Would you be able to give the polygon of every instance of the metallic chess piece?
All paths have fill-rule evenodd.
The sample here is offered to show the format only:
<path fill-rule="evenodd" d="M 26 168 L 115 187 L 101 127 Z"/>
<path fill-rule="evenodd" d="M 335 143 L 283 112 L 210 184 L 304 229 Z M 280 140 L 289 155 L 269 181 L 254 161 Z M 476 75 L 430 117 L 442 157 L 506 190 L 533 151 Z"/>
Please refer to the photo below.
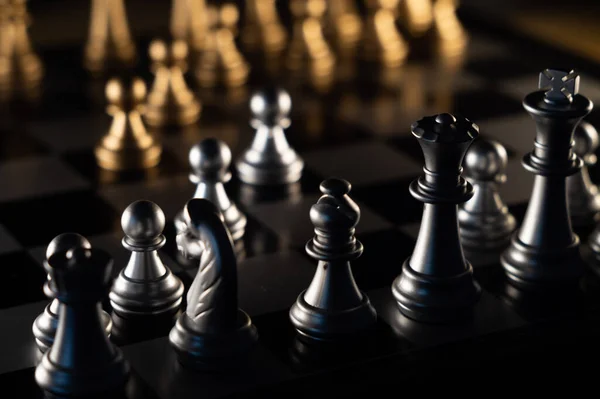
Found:
<path fill-rule="evenodd" d="M 246 49 L 250 51 L 259 51 L 268 54 L 278 54 L 285 48 L 287 41 L 287 32 L 280 21 L 277 10 L 275 0 L 250 0 L 246 2 L 245 15 L 245 22 L 242 29 L 241 38 Z"/>
<path fill-rule="evenodd" d="M 599 135 L 594 126 L 584 120 L 575 128 L 574 135 L 574 143 L 573 150 L 577 156 L 583 160 L 583 166 L 579 172 L 573 175 L 567 177 L 567 188 L 569 212 L 572 224 L 576 227 L 593 226 L 598 220 L 598 216 L 600 212 L 600 194 L 597 187 L 592 181 L 590 177 L 588 168 L 596 164 L 597 160 L 595 153 L 599 147 L 600 141 Z"/>
<path fill-rule="evenodd" d="M 98 313 L 102 301 L 109 292 L 112 267 L 112 259 L 106 252 L 93 248 L 76 247 L 53 254 L 48 260 L 51 278 L 57 291 L 57 297 L 60 302 L 59 323 L 54 344 L 43 356 L 35 371 L 35 379 L 39 387 L 52 397 L 118 397 L 123 391 L 129 377 L 130 367 L 119 348 L 114 345 L 106 335 Z"/>
<path fill-rule="evenodd" d="M 501 255 L 501 263 L 510 282 L 519 287 L 531 288 L 576 285 L 585 269 L 580 250 L 580 239 L 572 230 L 568 209 L 566 181 L 568 176 L 575 174 L 581 169 L 582 161 L 572 151 L 573 131 L 582 118 L 591 112 L 593 106 L 592 102 L 578 92 L 579 76 L 572 71 L 548 69 L 540 73 L 539 90 L 528 94 L 523 101 L 523 106 L 536 122 L 535 148 L 523 158 L 523 166 L 535 175 L 531 198 L 523 221 L 520 228 L 512 237 L 511 244 Z"/>
<path fill-rule="evenodd" d="M 170 29 L 172 36 L 175 40 L 187 43 L 192 53 L 197 53 L 201 52 L 204 46 L 207 34 L 206 5 L 206 0 L 172 0 L 172 4 L 170 25 Z"/>
<path fill-rule="evenodd" d="M 403 65 L 408 53 L 408 46 L 397 28 L 395 18 L 395 10 L 398 6 L 399 0 L 367 0 L 366 3 L 368 13 L 360 45 L 359 55 L 366 61 L 375 63 L 385 68 L 396 68 Z"/>
<path fill-rule="evenodd" d="M 32 328 L 36 343 L 41 352 L 44 353 L 51 347 L 54 341 L 58 327 L 60 303 L 57 297 L 57 288 L 51 278 L 50 272 L 51 267 L 48 261 L 55 253 L 64 252 L 72 248 L 83 248 L 90 249 L 91 245 L 85 237 L 75 233 L 64 233 L 55 237 L 48 246 L 46 252 L 46 258 L 43 264 L 45 269 L 48 274 L 48 279 L 44 285 L 44 292 L 50 298 L 54 298 L 45 308 L 43 312 L 35 319 Z M 112 328 L 112 320 L 109 314 L 102 310 L 99 310 L 105 333 L 110 336 Z"/>
<path fill-rule="evenodd" d="M 392 283 L 392 291 L 400 310 L 406 316 L 417 321 L 444 323 L 470 317 L 474 306 L 480 297 L 481 289 L 473 277 L 473 268 L 470 262 L 465 259 L 459 236 L 459 230 L 457 221 L 457 204 L 467 202 L 473 195 L 473 186 L 461 176 L 463 159 L 470 145 L 479 134 L 478 126 L 465 118 L 445 113 L 426 117 L 412 124 L 411 129 L 413 136 L 418 140 L 423 152 L 425 161 L 424 175 L 413 181 L 410 186 L 410 193 L 416 199 L 424 203 L 422 222 L 413 253 L 403 264 L 401 273 Z"/>
<path fill-rule="evenodd" d="M 88 37 L 85 47 L 84 63 L 87 69 L 94 74 L 99 74 L 103 71 L 125 66 L 133 66 L 136 56 L 136 48 L 129 29 L 126 11 L 123 0 L 91 0 L 90 21 Z"/>
<path fill-rule="evenodd" d="M 44 68 L 41 60 L 32 47 L 27 29 L 31 23 L 31 19 L 27 9 L 25 0 L 9 0 L 0 9 L 0 100 L 7 100 L 17 97 L 29 100 L 35 100 L 39 97 L 42 79 L 44 74 Z"/>
<path fill-rule="evenodd" d="M 238 366 L 253 347 L 258 338 L 257 331 L 248 315 L 238 307 L 237 280 L 237 262 L 232 240 L 221 213 L 215 205 L 206 199 L 192 199 L 187 204 L 184 211 L 184 217 L 188 226 L 203 243 L 206 249 L 197 274 L 187 294 L 187 309 L 178 319 L 169 336 L 170 343 L 174 348 L 181 364 L 195 369 L 211 369 L 230 368 Z"/>
<path fill-rule="evenodd" d="M 188 55 L 188 45 L 183 41 L 174 41 L 169 46 L 163 41 L 154 39 L 149 48 L 149 55 L 153 62 L 153 68 L 155 79 L 148 97 L 145 112 L 143 116 L 148 125 L 156 127 L 169 126 L 186 126 L 198 122 L 201 110 L 201 106 L 193 93 L 188 87 L 183 74 L 187 68 L 186 59 Z"/>
<path fill-rule="evenodd" d="M 462 246 L 467 250 L 472 251 L 495 249 L 504 249 L 508 244 L 517 225 L 516 220 L 502 200 L 498 191 L 498 185 L 506 182 L 507 151 L 499 142 L 493 140 L 477 139 L 470 147 L 464 159 L 464 176 L 472 184 L 474 193 L 473 197 L 459 207 L 458 218 L 460 229 Z"/>
<path fill-rule="evenodd" d="M 448 56 L 455 54 L 461 54 L 468 43 L 468 35 L 457 17 L 456 12 L 458 5 L 458 0 L 435 0 L 433 4 L 433 25 L 437 43 L 438 50 Z"/>
<path fill-rule="evenodd" d="M 335 57 L 324 37 L 323 28 L 323 17 L 327 6 L 325 0 L 292 0 L 289 5 L 294 20 L 291 40 L 289 46 L 287 58 L 287 66 L 294 73 L 307 74 L 309 79 L 317 86 L 328 86 L 332 79 L 336 61 Z"/>
<path fill-rule="evenodd" d="M 238 8 L 233 4 L 224 4 L 220 6 L 210 4 L 207 8 L 207 18 L 209 22 L 209 28 L 206 38 L 204 48 L 194 72 L 200 86 L 207 87 L 223 86 L 232 88 L 241 86 L 245 84 L 249 75 L 250 67 L 243 55 L 237 47 L 235 40 L 236 25 L 239 17 Z"/>
<path fill-rule="evenodd" d="M 360 291 L 354 280 L 350 266 L 350 261 L 359 257 L 363 251 L 363 246 L 355 237 L 354 233 L 360 217 L 360 208 L 348 195 L 352 186 L 347 181 L 333 178 L 321 182 L 320 189 L 323 194 L 310 211 L 310 218 L 315 228 L 315 237 L 306 244 L 306 253 L 319 262 L 316 273 L 309 287 L 301 293 L 289 313 L 291 322 L 300 334 L 316 340 L 329 340 L 364 332 L 377 321 L 376 312 L 366 294 Z"/>
<path fill-rule="evenodd" d="M 121 271 L 114 282 L 109 296 L 112 307 L 115 313 L 124 318 L 142 316 L 174 315 L 179 310 L 184 290 L 183 282 L 161 261 L 158 251 L 166 242 L 166 238 L 162 233 L 165 226 L 165 217 L 161 208 L 153 202 L 145 200 L 140 200 L 132 203 L 124 211 L 121 219 L 121 223 L 125 236 L 122 241 L 122 245 L 132 253 L 128 263 Z"/>
<path fill-rule="evenodd" d="M 229 198 L 223 185 L 232 178 L 229 169 L 232 158 L 230 149 L 223 141 L 212 138 L 208 138 L 193 146 L 190 151 L 189 156 L 190 165 L 192 170 L 189 177 L 190 181 L 197 185 L 193 198 L 206 199 L 212 202 L 222 213 L 228 230 L 235 242 L 244 236 L 247 218 Z M 192 258 L 198 258 L 202 248 L 198 245 L 198 238 L 194 235 L 194 231 L 189 229 L 185 221 L 184 209 L 175 216 L 175 223 L 180 251 Z"/>
<path fill-rule="evenodd" d="M 259 185 L 267 185 L 290 184 L 300 180 L 304 166 L 304 162 L 296 152 L 289 145 L 286 139 L 284 131 L 290 124 L 289 115 L 291 108 L 291 99 L 287 91 L 277 88 L 268 88 L 253 94 L 249 105 L 253 115 L 251 125 L 257 129 L 251 147 L 245 151 L 236 163 L 236 167 L 239 179 L 244 183 Z"/>
<path fill-rule="evenodd" d="M 405 0 L 400 3 L 402 10 L 400 13 L 404 20 L 404 24 L 412 37 L 419 37 L 425 34 L 431 27 L 433 23 L 433 9 L 432 0 Z"/>
<path fill-rule="evenodd" d="M 95 147 L 95 154 L 98 165 L 102 168 L 115 171 L 150 168 L 155 166 L 161 161 L 162 147 L 154 137 L 146 131 L 142 118 L 146 93 L 146 87 L 143 81 L 136 77 L 128 85 L 117 79 L 110 79 L 106 86 L 106 96 L 109 102 L 106 112 L 114 118 L 108 132 Z"/>

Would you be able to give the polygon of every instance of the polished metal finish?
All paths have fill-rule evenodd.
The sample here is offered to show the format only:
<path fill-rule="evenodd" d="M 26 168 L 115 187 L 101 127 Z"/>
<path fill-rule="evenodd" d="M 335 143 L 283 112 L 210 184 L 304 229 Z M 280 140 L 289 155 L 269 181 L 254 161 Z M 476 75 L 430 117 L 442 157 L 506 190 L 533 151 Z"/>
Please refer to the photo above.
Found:
<path fill-rule="evenodd" d="M 107 338 L 99 313 L 102 301 L 107 294 L 110 287 L 112 260 L 108 254 L 102 250 L 80 246 L 53 254 L 48 260 L 51 278 L 57 291 L 57 297 L 60 302 L 59 323 L 54 344 L 45 354 L 35 370 L 36 383 L 47 393 L 59 397 L 84 397 L 109 396 L 114 392 L 122 392 L 128 378 L 130 368 L 121 351 Z"/>
<path fill-rule="evenodd" d="M 424 175 L 413 181 L 410 186 L 410 193 L 416 199 L 424 203 L 423 215 L 420 230 L 412 255 L 404 262 L 401 273 L 392 283 L 392 291 L 400 310 L 405 316 L 419 321 L 432 322 L 449 322 L 468 317 L 472 314 L 472 310 L 480 295 L 481 289 L 473 277 L 473 266 L 465 259 L 459 236 L 457 216 L 457 204 L 467 202 L 473 195 L 473 186 L 461 176 L 463 159 L 470 145 L 479 134 L 479 127 L 468 119 L 448 114 L 441 114 L 422 118 L 411 126 L 412 132 L 421 146 L 425 160 Z"/>
<path fill-rule="evenodd" d="M 125 236 L 122 241 L 122 245 L 132 252 L 128 265 L 123 268 L 114 282 L 109 296 L 112 307 L 115 313 L 124 318 L 140 316 L 176 314 L 181 303 L 184 290 L 183 282 L 161 261 L 158 251 L 166 242 L 166 238 L 162 233 L 165 226 L 165 216 L 161 208 L 153 202 L 145 200 L 138 200 L 129 205 L 122 214 L 121 223 Z"/>
<path fill-rule="evenodd" d="M 573 131 L 582 118 L 589 114 L 593 107 L 592 102 L 582 95 L 577 93 L 578 78 L 569 71 L 558 72 L 553 70 L 546 70 L 540 74 L 540 90 L 530 93 L 524 98 L 523 106 L 535 121 L 537 130 L 534 150 L 523 157 L 523 167 L 536 175 L 530 201 L 524 219 L 518 232 L 513 235 L 511 244 L 501 257 L 501 262 L 510 282 L 515 285 L 534 288 L 561 285 L 576 284 L 583 272 L 583 262 L 581 254 L 579 237 L 573 233 L 567 203 L 566 177 L 578 172 L 583 162 L 575 154 L 572 149 Z"/>
<path fill-rule="evenodd" d="M 41 352 L 46 352 L 53 344 L 58 326 L 59 318 L 60 302 L 56 297 L 57 293 L 57 289 L 51 278 L 50 272 L 52 267 L 48 264 L 48 259 L 56 253 L 65 252 L 71 248 L 78 247 L 90 249 L 91 245 L 86 238 L 76 233 L 64 233 L 55 237 L 50 243 L 47 248 L 43 265 L 49 277 L 44 285 L 44 292 L 50 298 L 54 298 L 45 308 L 43 312 L 36 318 L 33 324 L 32 329 L 37 345 Z M 112 325 L 112 320 L 109 314 L 102 310 L 99 311 L 106 335 L 110 336 Z"/>
<path fill-rule="evenodd" d="M 574 143 L 573 150 L 577 156 L 583 160 L 583 165 L 580 171 L 573 175 L 567 177 L 567 191 L 569 212 L 572 224 L 575 227 L 593 226 L 597 223 L 600 211 L 600 195 L 597 187 L 591 180 L 588 168 L 594 166 L 597 161 L 596 152 L 599 145 L 599 136 L 597 130 L 589 122 L 583 121 L 575 128 L 574 135 Z"/>
<path fill-rule="evenodd" d="M 223 185 L 232 178 L 229 169 L 232 157 L 229 147 L 223 142 L 215 138 L 207 138 L 192 147 L 189 153 L 189 160 L 192 171 L 189 177 L 191 182 L 198 185 L 193 198 L 201 198 L 206 199 L 214 203 L 223 215 L 227 228 L 235 241 L 239 240 L 244 234 L 247 218 L 229 198 Z M 188 231 L 183 210 L 176 215 L 175 222 L 181 252 L 193 257 L 198 253 L 197 239 L 193 233 Z"/>
<path fill-rule="evenodd" d="M 244 152 L 236 163 L 236 167 L 239 179 L 244 183 L 258 185 L 269 185 L 290 184 L 300 180 L 304 166 L 304 162 L 287 141 L 284 131 L 290 124 L 289 115 L 291 108 L 291 98 L 285 90 L 279 88 L 271 87 L 258 92 L 253 95 L 250 102 L 250 106 L 253 116 L 251 124 L 257 130 L 250 148 Z"/>
<path fill-rule="evenodd" d="M 492 249 L 504 249 L 508 244 L 513 233 L 517 226 L 516 220 L 500 196 L 498 186 L 506 182 L 507 151 L 498 141 L 480 139 L 473 142 L 464 159 L 464 177 L 472 184 L 474 193 L 473 197 L 459 207 L 458 216 L 460 231 L 461 242 L 464 249 L 472 252 L 486 251 Z"/>
<path fill-rule="evenodd" d="M 370 327 L 377 321 L 376 312 L 367 295 L 359 289 L 355 282 L 350 265 L 350 261 L 359 257 L 363 251 L 363 246 L 355 237 L 355 229 L 360 217 L 360 208 L 348 195 L 351 189 L 350 183 L 341 179 L 331 178 L 321 182 L 320 189 L 323 194 L 310 211 L 310 219 L 314 226 L 315 236 L 306 245 L 306 253 L 318 262 L 317 270 L 309 287 L 301 293 L 289 313 L 291 321 L 299 334 L 317 340 L 333 340 L 366 331 Z"/>
<path fill-rule="evenodd" d="M 187 294 L 187 309 L 178 319 L 169 336 L 170 341 L 174 348 L 181 363 L 186 366 L 198 369 L 236 368 L 249 352 L 258 338 L 257 331 L 248 315 L 238 307 L 237 280 L 237 262 L 232 238 L 224 222 L 223 216 L 215 205 L 206 199 L 191 199 L 184 208 L 184 218 L 192 233 L 201 240 L 205 247 L 198 272 Z"/>

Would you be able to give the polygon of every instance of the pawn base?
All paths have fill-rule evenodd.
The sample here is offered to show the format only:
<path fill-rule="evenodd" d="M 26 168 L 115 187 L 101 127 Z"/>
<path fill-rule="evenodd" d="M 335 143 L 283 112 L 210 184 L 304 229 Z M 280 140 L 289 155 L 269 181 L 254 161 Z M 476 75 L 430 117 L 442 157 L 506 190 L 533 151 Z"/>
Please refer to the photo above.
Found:
<path fill-rule="evenodd" d="M 179 362 L 186 367 L 198 370 L 221 370 L 235 368 L 242 364 L 258 339 L 258 333 L 249 316 L 242 310 L 238 308 L 238 326 L 236 330 L 211 334 L 202 334 L 193 330 L 192 323 L 186 313 L 180 316 L 169 334 L 169 339 L 177 354 Z"/>
<path fill-rule="evenodd" d="M 137 170 L 155 167 L 161 161 L 162 147 L 156 144 L 146 149 L 130 148 L 115 150 L 111 150 L 100 145 L 95 148 L 95 154 L 98 166 L 104 169 L 115 171 Z"/>
<path fill-rule="evenodd" d="M 518 287 L 534 289 L 541 286 L 554 286 L 576 282 L 584 273 L 584 263 L 580 251 L 580 241 L 578 235 L 573 235 L 574 239 L 570 245 L 560 248 L 556 247 L 544 248 L 529 246 L 521 241 L 517 232 L 512 238 L 510 247 L 502 253 L 500 259 L 501 263 L 510 282 Z"/>
<path fill-rule="evenodd" d="M 462 209 L 458 212 L 461 243 L 464 249 L 468 249 L 474 252 L 478 250 L 485 250 L 505 248 L 509 245 L 511 237 L 517 226 L 516 219 L 507 211 L 491 215 L 472 214 Z"/>
<path fill-rule="evenodd" d="M 392 292 L 402 313 L 407 317 L 421 322 L 438 323 L 448 323 L 470 317 L 474 306 L 480 297 L 481 289 L 477 282 L 473 279 L 473 269 L 470 263 L 467 263 L 467 269 L 462 273 L 451 277 L 443 278 L 419 273 L 410 268 L 410 258 L 404 262 L 401 274 L 395 279 L 392 285 Z"/>
<path fill-rule="evenodd" d="M 115 313 L 124 318 L 146 315 L 158 315 L 175 314 L 178 310 L 181 303 L 184 290 L 183 283 L 169 270 L 159 279 L 152 281 L 147 281 L 133 280 L 125 276 L 123 269 L 115 280 L 109 296 L 112 307 Z"/>
<path fill-rule="evenodd" d="M 368 297 L 362 292 L 362 300 L 360 304 L 353 308 L 341 310 L 331 310 L 314 307 L 306 302 L 304 298 L 306 290 L 299 295 L 297 300 L 290 310 L 289 315 L 291 321 L 298 333 L 307 337 L 313 340 L 326 341 L 339 339 L 341 337 L 357 334 L 363 332 L 375 324 L 377 320 L 377 314 Z"/>
<path fill-rule="evenodd" d="M 54 338 L 55 338 L 59 320 L 57 315 L 52 310 L 53 304 L 51 303 L 46 306 L 44 310 L 35 320 L 33 324 L 32 329 L 39 350 L 44 353 L 51 347 L 54 342 Z M 110 337 L 113 325 L 112 319 L 110 315 L 103 310 L 100 314 L 106 335 Z"/>
<path fill-rule="evenodd" d="M 181 127 L 196 123 L 200 117 L 201 107 L 199 103 L 195 101 L 192 101 L 187 104 L 158 105 L 154 104 L 148 106 L 144 118 L 148 125 L 154 127 L 159 127 L 172 126 Z"/>
<path fill-rule="evenodd" d="M 115 347 L 115 354 L 111 362 L 103 365 L 94 364 L 92 368 L 88 369 L 74 368 L 69 368 L 53 363 L 49 356 L 51 352 L 47 352 L 42 358 L 40 363 L 35 370 L 35 379 L 40 388 L 52 395 L 59 397 L 93 397 L 110 394 L 122 390 L 125 386 L 129 377 L 130 367 L 124 358 L 121 350 Z"/>
<path fill-rule="evenodd" d="M 244 183 L 254 185 L 268 185 L 291 184 L 296 182 L 301 179 L 304 163 L 300 158 L 296 158 L 291 162 L 287 164 L 259 164 L 248 162 L 245 158 L 236 163 L 236 167 L 239 179 Z"/>

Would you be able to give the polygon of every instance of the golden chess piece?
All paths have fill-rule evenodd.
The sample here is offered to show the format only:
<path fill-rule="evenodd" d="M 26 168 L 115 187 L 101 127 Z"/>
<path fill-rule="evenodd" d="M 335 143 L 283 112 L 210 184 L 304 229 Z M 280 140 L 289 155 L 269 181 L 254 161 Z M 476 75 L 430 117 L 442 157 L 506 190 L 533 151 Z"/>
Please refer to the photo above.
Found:
<path fill-rule="evenodd" d="M 435 0 L 433 7 L 434 26 L 438 51 L 443 53 L 447 56 L 459 55 L 463 53 L 468 41 L 468 36 L 461 23 L 457 17 L 456 12 L 458 5 L 458 0 Z"/>
<path fill-rule="evenodd" d="M 207 8 L 207 15 L 209 26 L 203 51 L 195 70 L 195 75 L 201 87 L 209 87 L 221 86 L 228 87 L 238 87 L 244 85 L 248 78 L 250 67 L 242 54 L 237 47 L 235 41 L 236 26 L 239 16 L 238 8 L 233 4 L 224 4 L 220 6 L 210 4 Z"/>
<path fill-rule="evenodd" d="M 328 3 L 326 13 L 328 17 L 330 26 L 332 27 L 334 40 L 336 47 L 342 51 L 346 51 L 355 48 L 360 39 L 362 31 L 362 20 L 357 10 L 354 0 L 336 0 Z"/>
<path fill-rule="evenodd" d="M 291 41 L 289 47 L 287 61 L 288 68 L 294 73 L 308 73 L 313 84 L 318 88 L 327 88 L 331 82 L 336 61 L 335 56 L 325 38 L 323 31 L 323 17 L 326 10 L 326 2 L 322 0 L 291 0 L 290 7 L 294 21 Z"/>
<path fill-rule="evenodd" d="M 397 28 L 394 14 L 399 4 L 399 0 L 366 0 L 366 4 L 368 13 L 366 21 L 360 48 L 360 54 L 365 61 L 376 63 L 385 68 L 395 68 L 401 66 L 404 62 L 408 54 L 408 45 Z"/>
<path fill-rule="evenodd" d="M 144 118 L 148 125 L 155 127 L 172 126 L 184 126 L 192 124 L 198 121 L 202 107 L 194 94 L 188 87 L 183 74 L 187 68 L 188 45 L 184 41 L 174 40 L 169 47 L 163 40 L 154 40 L 149 47 L 149 55 L 153 63 L 152 67 L 155 77 L 152 88 L 148 96 Z"/>
<path fill-rule="evenodd" d="M 206 39 L 207 31 L 206 6 L 205 0 L 172 0 L 170 28 L 172 36 L 175 40 L 181 40 L 188 43 L 191 53 L 197 53 L 202 51 Z"/>
<path fill-rule="evenodd" d="M 244 45 L 247 50 L 255 52 L 259 51 L 268 54 L 279 54 L 285 47 L 287 43 L 287 33 L 280 21 L 275 2 L 275 0 L 249 0 L 246 2 L 245 17 L 241 38 Z"/>
<path fill-rule="evenodd" d="M 136 49 L 130 33 L 125 6 L 122 0 L 91 0 L 90 24 L 88 38 L 85 48 L 85 65 L 88 70 L 94 74 L 98 74 L 105 70 L 115 67 L 127 67 L 133 65 L 136 55 Z"/>
<path fill-rule="evenodd" d="M 110 79 L 106 86 L 106 96 L 109 103 L 107 113 L 113 117 L 112 123 L 108 132 L 100 141 L 95 149 L 95 155 L 99 167 L 113 171 L 138 170 L 154 167 L 161 161 L 162 147 L 152 135 L 147 132 L 142 119 L 146 89 L 145 82 L 136 76 L 129 85 L 117 79 Z"/>
<path fill-rule="evenodd" d="M 428 31 L 429 31 L 433 23 L 433 11 L 432 0 L 403 0 L 401 3 L 402 10 L 400 14 L 403 18 L 404 25 L 412 37 L 419 37 L 423 35 Z"/>

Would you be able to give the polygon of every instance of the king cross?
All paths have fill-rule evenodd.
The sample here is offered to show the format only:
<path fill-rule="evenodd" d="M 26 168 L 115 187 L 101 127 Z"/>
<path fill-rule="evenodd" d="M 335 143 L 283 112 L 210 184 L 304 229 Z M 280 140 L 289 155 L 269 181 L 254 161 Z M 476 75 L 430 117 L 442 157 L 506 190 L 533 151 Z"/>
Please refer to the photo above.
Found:
<path fill-rule="evenodd" d="M 573 100 L 573 96 L 577 94 L 579 90 L 579 75 L 572 70 L 571 71 L 552 69 L 546 69 L 540 73 L 539 80 L 539 88 L 545 91 L 545 97 L 546 101 L 554 103 L 571 103 Z"/>

